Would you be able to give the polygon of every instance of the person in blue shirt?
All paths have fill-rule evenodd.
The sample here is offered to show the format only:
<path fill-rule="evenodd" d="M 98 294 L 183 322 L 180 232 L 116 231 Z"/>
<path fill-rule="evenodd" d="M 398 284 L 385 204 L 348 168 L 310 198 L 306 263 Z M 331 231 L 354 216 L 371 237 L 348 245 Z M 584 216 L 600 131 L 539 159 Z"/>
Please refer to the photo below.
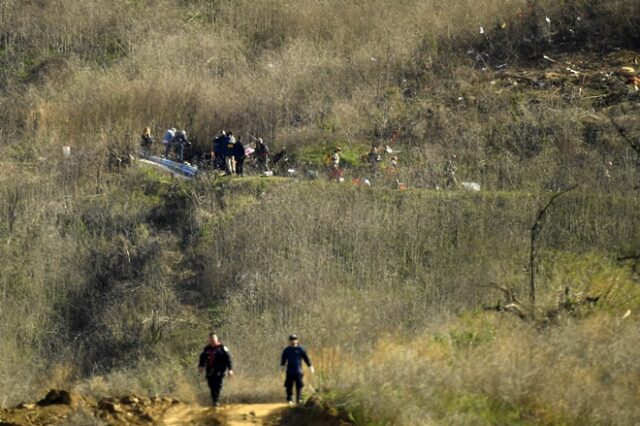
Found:
<path fill-rule="evenodd" d="M 297 335 L 293 334 L 289 336 L 289 345 L 283 351 L 281 358 L 281 367 L 286 373 L 285 385 L 288 404 L 292 405 L 293 388 L 294 382 L 296 386 L 296 400 L 298 404 L 302 401 L 302 389 L 304 385 L 303 380 L 303 367 L 302 362 L 306 363 L 311 373 L 314 374 L 314 368 L 306 352 L 298 343 Z"/>

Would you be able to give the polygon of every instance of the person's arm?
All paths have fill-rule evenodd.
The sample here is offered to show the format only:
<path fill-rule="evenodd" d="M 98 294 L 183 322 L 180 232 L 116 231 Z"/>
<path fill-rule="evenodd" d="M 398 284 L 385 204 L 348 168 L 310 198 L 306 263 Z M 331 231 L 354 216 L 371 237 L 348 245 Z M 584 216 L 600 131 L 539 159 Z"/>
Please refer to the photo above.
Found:
<path fill-rule="evenodd" d="M 309 357 L 304 349 L 302 349 L 302 356 L 303 360 L 307 365 L 308 366 L 311 373 L 314 374 L 315 372 L 313 365 L 312 365 Z"/>
<path fill-rule="evenodd" d="M 286 363 L 287 363 L 287 349 L 285 348 L 282 353 L 280 365 L 282 370 L 284 371 Z"/>
<path fill-rule="evenodd" d="M 225 346 L 224 345 L 223 349 L 226 356 L 227 363 L 227 367 L 229 372 L 229 375 L 232 376 L 234 375 L 232 359 L 231 355 L 227 347 Z"/>
<path fill-rule="evenodd" d="M 207 353 L 205 349 L 201 354 L 199 358 L 198 370 L 200 373 L 204 372 L 205 367 L 207 359 Z"/>

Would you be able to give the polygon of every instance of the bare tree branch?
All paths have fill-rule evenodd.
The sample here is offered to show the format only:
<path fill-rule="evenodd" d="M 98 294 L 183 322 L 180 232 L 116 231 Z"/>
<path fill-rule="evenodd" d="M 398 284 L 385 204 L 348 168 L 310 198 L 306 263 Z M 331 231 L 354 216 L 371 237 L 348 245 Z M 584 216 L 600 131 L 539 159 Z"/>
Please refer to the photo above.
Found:
<path fill-rule="evenodd" d="M 568 188 L 553 195 L 542 209 L 538 211 L 537 217 L 531 229 L 531 239 L 529 264 L 530 274 L 530 292 L 531 316 L 535 321 L 536 286 L 535 280 L 536 267 L 535 269 L 536 261 L 536 242 L 547 211 L 555 201 L 557 199 L 561 196 L 577 188 L 580 184 L 576 184 Z"/>
<path fill-rule="evenodd" d="M 620 135 L 636 153 L 640 156 L 640 144 L 638 144 L 634 142 L 627 136 L 626 131 L 626 130 L 615 121 L 613 117 L 609 116 L 609 118 L 611 122 L 614 127 L 618 132 Z"/>

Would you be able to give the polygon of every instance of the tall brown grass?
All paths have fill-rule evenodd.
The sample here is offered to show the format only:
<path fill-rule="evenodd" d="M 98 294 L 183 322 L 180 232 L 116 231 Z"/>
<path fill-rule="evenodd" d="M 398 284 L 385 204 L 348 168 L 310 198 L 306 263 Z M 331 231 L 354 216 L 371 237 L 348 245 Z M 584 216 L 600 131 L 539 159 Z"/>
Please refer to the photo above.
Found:
<path fill-rule="evenodd" d="M 427 334 L 411 335 L 397 333 L 381 337 L 367 355 L 336 360 L 338 373 L 328 376 L 325 385 L 337 392 L 339 402 L 350 405 L 355 417 L 362 423 L 405 425 L 451 424 L 635 424 L 640 416 L 635 402 L 638 394 L 638 364 L 634 358 L 638 327 L 637 315 L 626 319 L 598 316 L 561 328 L 541 332 L 515 319 L 483 314 L 465 317 L 444 327 L 434 326 Z"/>

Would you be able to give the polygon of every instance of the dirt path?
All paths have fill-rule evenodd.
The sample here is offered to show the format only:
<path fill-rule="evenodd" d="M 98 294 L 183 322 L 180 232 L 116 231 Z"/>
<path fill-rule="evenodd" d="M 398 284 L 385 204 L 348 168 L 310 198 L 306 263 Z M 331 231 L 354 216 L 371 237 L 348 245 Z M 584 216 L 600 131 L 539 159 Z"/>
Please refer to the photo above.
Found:
<path fill-rule="evenodd" d="M 234 426 L 243 426 L 254 425 L 275 426 L 280 424 L 281 415 L 287 407 L 286 404 L 236 404 L 225 406 L 215 409 L 192 404 L 177 404 L 166 411 L 160 420 L 161 424 L 165 426 L 215 425 Z"/>
<path fill-rule="evenodd" d="M 224 406 L 219 412 L 223 420 L 225 425 L 232 426 L 263 425 L 266 426 L 275 426 L 280 424 L 280 418 L 287 406 L 286 404 L 277 403 L 275 404 L 243 404 Z"/>
<path fill-rule="evenodd" d="M 165 426 L 210 425 L 216 425 L 220 424 L 219 418 L 216 414 L 213 409 L 192 404 L 178 404 L 171 407 L 164 413 L 159 421 L 159 423 Z"/>
<path fill-rule="evenodd" d="M 112 426 L 149 426 L 153 425 L 172 426 L 297 426 L 336 426 L 350 424 L 343 421 L 331 410 L 314 406 L 297 407 L 292 410 L 284 403 L 231 404 L 216 408 L 190 403 L 185 403 L 169 397 L 149 398 L 132 395 L 116 398 L 103 398 L 97 401 L 90 397 L 84 397 L 63 391 L 51 391 L 49 395 L 38 403 L 23 403 L 16 407 L 0 409 L 0 426 L 35 426 L 77 424 L 93 424 L 97 419 Z"/>

